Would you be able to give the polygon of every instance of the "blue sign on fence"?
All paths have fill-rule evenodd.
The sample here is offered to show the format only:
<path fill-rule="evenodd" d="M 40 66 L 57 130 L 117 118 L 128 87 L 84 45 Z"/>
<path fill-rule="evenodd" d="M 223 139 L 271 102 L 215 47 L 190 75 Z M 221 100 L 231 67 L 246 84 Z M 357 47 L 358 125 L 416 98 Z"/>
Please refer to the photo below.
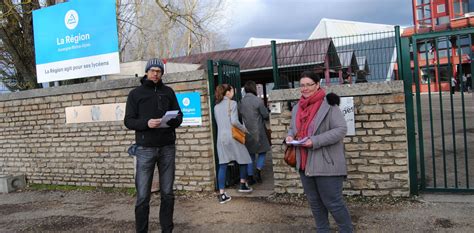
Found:
<path fill-rule="evenodd" d="M 83 0 L 79 1 L 72 1 L 33 11 L 33 21 L 36 63 L 38 82 L 46 82 L 93 76 L 116 73 L 120 73 L 118 46 L 118 41 L 115 0 L 103 0 L 99 1 L 91 0 Z"/>
<path fill-rule="evenodd" d="M 200 93 L 198 92 L 189 92 L 187 93 L 177 93 L 176 96 L 181 109 L 183 113 L 183 121 L 182 126 L 193 126 L 202 125 L 201 102 L 200 97 Z"/>

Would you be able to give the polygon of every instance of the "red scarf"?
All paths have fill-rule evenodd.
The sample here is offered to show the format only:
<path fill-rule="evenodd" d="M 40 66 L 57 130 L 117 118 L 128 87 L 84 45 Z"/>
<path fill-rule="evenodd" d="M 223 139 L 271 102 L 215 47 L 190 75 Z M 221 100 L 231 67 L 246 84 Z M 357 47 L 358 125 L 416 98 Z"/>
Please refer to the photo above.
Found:
<path fill-rule="evenodd" d="M 310 124 L 313 120 L 318 112 L 326 94 L 325 93 L 324 89 L 318 89 L 314 94 L 307 98 L 301 97 L 298 103 L 298 108 L 296 116 L 297 139 L 302 139 L 310 135 L 309 128 Z M 305 167 L 307 159 L 308 153 L 306 148 L 300 147 L 301 161 L 300 166 L 301 170 L 305 170 Z"/>

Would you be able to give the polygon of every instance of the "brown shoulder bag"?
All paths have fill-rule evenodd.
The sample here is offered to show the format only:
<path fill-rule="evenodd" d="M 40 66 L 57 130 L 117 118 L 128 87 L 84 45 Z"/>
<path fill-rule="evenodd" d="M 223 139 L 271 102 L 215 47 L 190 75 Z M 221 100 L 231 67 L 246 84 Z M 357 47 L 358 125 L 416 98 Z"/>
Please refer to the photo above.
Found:
<path fill-rule="evenodd" d="M 284 142 L 286 146 L 284 157 L 284 161 L 287 162 L 285 163 L 292 167 L 296 167 L 296 147 L 291 145 L 289 145 Z"/>
<path fill-rule="evenodd" d="M 245 144 L 245 133 L 237 127 L 233 125 L 232 124 L 231 117 L 230 100 L 228 102 L 228 115 L 231 122 L 231 129 L 233 138 L 239 142 L 239 143 L 244 144 Z"/>

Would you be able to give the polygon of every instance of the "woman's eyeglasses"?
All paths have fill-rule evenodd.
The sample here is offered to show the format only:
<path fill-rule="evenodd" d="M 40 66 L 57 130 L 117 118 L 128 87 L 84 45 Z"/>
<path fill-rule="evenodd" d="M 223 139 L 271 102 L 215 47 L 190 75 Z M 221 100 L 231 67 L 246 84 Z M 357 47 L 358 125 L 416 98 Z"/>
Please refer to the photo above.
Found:
<path fill-rule="evenodd" d="M 300 88 L 308 88 L 315 85 L 317 83 L 314 83 L 310 84 L 300 84 Z"/>

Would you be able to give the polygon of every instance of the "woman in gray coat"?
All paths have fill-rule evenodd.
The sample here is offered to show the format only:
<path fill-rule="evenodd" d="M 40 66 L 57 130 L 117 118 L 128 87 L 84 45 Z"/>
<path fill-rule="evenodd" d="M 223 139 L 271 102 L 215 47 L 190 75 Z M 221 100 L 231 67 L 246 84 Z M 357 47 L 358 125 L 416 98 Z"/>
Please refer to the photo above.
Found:
<path fill-rule="evenodd" d="M 299 172 L 305 193 L 311 208 L 316 224 L 316 228 L 318 232 L 330 232 L 328 217 L 328 210 L 334 218 L 338 226 L 340 232 L 352 232 L 352 224 L 349 212 L 344 202 L 342 194 L 343 181 L 347 175 L 347 171 L 345 159 L 343 139 L 347 131 L 347 126 L 343 115 L 338 106 L 340 100 L 338 96 L 332 93 L 326 96 L 324 89 L 320 89 L 320 79 L 314 72 L 306 71 L 300 75 L 300 90 L 302 95 L 298 103 L 293 109 L 289 132 L 285 142 L 289 143 L 296 139 L 302 141 L 296 150 L 297 158 L 297 163 L 296 168 Z"/>
<path fill-rule="evenodd" d="M 234 88 L 228 84 L 222 84 L 217 86 L 215 95 L 216 99 L 216 104 L 214 107 L 214 114 L 218 129 L 217 140 L 217 150 L 219 162 L 218 177 L 218 187 L 220 192 L 218 198 L 220 203 L 224 203 L 231 200 L 231 197 L 226 194 L 224 189 L 225 187 L 225 179 L 228 162 L 235 161 L 239 164 L 240 174 L 240 186 L 238 190 L 240 192 L 251 192 L 252 188 L 248 186 L 246 182 L 247 172 L 247 164 L 251 163 L 251 158 L 245 146 L 233 138 L 231 128 L 234 126 L 247 133 L 247 129 L 238 121 L 237 104 L 233 99 L 234 93 Z"/>
<path fill-rule="evenodd" d="M 244 86 L 245 94 L 239 106 L 240 113 L 242 117 L 242 120 L 249 132 L 247 135 L 245 144 L 252 159 L 252 164 L 249 164 L 248 169 L 248 181 L 250 185 L 256 182 L 262 183 L 261 174 L 265 161 L 266 152 L 271 150 L 270 144 L 266 132 L 265 124 L 264 120 L 269 119 L 269 114 L 268 110 L 265 106 L 263 100 L 257 97 L 257 92 L 256 83 L 253 81 L 247 81 Z M 254 179 L 254 163 L 256 167 L 255 180 Z M 256 158 L 256 153 L 259 156 Z"/>

